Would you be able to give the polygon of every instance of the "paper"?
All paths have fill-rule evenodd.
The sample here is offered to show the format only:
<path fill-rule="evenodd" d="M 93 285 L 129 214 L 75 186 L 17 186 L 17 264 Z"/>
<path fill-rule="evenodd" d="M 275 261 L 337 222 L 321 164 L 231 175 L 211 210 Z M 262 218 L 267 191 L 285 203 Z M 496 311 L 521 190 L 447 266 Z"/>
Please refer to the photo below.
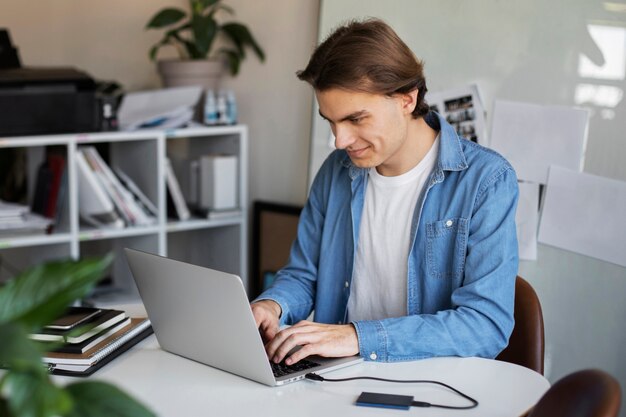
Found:
<path fill-rule="evenodd" d="M 539 242 L 616 264 L 626 267 L 626 182 L 601 177 L 552 166 L 550 172 L 539 232 Z"/>
<path fill-rule="evenodd" d="M 494 106 L 490 146 L 508 159 L 515 169 L 520 180 L 546 184 L 549 165 L 556 165 L 576 171 L 582 171 L 587 137 L 589 114 L 587 110 L 561 106 L 552 106 L 497 100 Z"/>
<path fill-rule="evenodd" d="M 118 112 L 119 125 L 121 130 L 134 130 L 142 128 L 159 128 L 163 129 L 180 127 L 192 120 L 197 105 L 204 89 L 199 86 L 190 86 L 129 93 L 125 95 Z"/>
<path fill-rule="evenodd" d="M 516 214 L 516 223 L 519 251 L 519 258 L 522 260 L 537 260 L 537 236 L 539 201 L 539 184 L 532 183 L 518 182 L 519 192 L 519 199 Z"/>
<path fill-rule="evenodd" d="M 486 145 L 485 118 L 485 113 L 484 108 L 477 85 L 471 84 L 464 87 L 436 92 L 428 92 L 425 97 L 431 109 L 443 116 L 455 129 L 459 135 L 482 145 Z"/>

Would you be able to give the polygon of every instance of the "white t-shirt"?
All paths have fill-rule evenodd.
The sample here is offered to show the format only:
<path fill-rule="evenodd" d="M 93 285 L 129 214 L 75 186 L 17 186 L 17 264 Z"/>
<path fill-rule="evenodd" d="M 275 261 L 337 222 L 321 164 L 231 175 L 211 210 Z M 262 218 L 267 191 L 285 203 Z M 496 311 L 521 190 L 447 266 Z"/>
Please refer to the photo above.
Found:
<path fill-rule="evenodd" d="M 436 163 L 438 151 L 439 135 L 427 154 L 416 166 L 406 173 L 396 176 L 388 177 L 380 175 L 375 168 L 369 168 L 369 176 L 361 222 L 353 275 L 348 306 L 349 321 L 364 320 L 376 320 L 407 315 L 407 290 L 408 256 L 410 248 L 410 231 L 415 208 L 427 180 Z"/>

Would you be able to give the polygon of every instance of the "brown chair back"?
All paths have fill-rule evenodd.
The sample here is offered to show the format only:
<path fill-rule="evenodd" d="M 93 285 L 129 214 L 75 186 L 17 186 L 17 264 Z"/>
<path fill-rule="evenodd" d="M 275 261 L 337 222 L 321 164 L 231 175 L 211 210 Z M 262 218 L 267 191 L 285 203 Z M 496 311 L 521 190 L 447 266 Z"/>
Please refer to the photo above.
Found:
<path fill-rule="evenodd" d="M 515 300 L 514 311 L 515 325 L 507 346 L 495 359 L 520 365 L 533 370 L 543 375 L 544 369 L 544 327 L 542 311 L 537 294 L 529 283 L 517 275 L 515 287 Z"/>
<path fill-rule="evenodd" d="M 604 371 L 588 369 L 576 372 L 568 375 L 559 380 L 547 391 L 530 412 L 528 417 L 617 417 L 620 409 L 621 397 L 620 386 L 616 379 Z"/>

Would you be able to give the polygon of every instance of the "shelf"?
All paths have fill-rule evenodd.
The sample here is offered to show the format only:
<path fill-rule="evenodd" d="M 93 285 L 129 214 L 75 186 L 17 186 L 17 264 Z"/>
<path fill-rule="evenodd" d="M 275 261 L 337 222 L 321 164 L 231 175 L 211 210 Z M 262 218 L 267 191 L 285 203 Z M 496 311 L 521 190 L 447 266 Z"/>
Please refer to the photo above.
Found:
<path fill-rule="evenodd" d="M 70 233 L 61 233 L 57 234 L 38 234 L 9 237 L 4 238 L 0 237 L 0 249 L 34 246 L 49 245 L 63 243 L 70 243 L 72 239 Z"/>
<path fill-rule="evenodd" d="M 159 228 L 158 224 L 153 226 L 137 227 L 131 227 L 120 229 L 101 229 L 97 228 L 81 229 L 79 232 L 79 241 L 87 241 L 109 239 L 155 234 L 159 232 Z"/>
<path fill-rule="evenodd" d="M 194 218 L 183 221 L 176 221 L 168 222 L 167 227 L 167 232 L 174 232 L 185 231 L 208 228 L 225 226 L 238 225 L 242 223 L 243 219 L 241 215 L 240 215 L 219 219 L 212 219 Z"/>
<path fill-rule="evenodd" d="M 123 250 L 127 247 L 174 258 L 182 261 L 235 273 L 246 280 L 247 258 L 247 199 L 248 131 L 245 125 L 205 127 L 200 126 L 174 130 L 144 130 L 132 132 L 94 132 L 12 137 L 0 137 L 0 148 L 26 148 L 26 175 L 29 181 L 28 203 L 32 203 L 38 168 L 46 155 L 48 145 L 65 145 L 67 185 L 63 228 L 50 235 L 38 234 L 30 235 L 0 236 L 0 248 L 19 270 L 49 260 L 69 257 L 75 259 L 111 253 L 115 255 L 110 270 L 111 285 L 124 293 L 136 295 L 136 289 Z M 98 144 L 107 151 L 108 163 L 124 172 L 156 207 L 156 224 L 148 226 L 134 226 L 117 229 L 101 229 L 81 224 L 79 171 L 76 153 L 81 146 Z M 184 221 L 171 221 L 166 218 L 167 206 L 166 158 L 185 161 L 200 155 L 218 153 L 238 156 L 237 177 L 237 197 L 242 211 L 227 217 L 210 219 L 197 217 Z M 95 298 L 111 298 L 118 301 L 123 294 L 104 291 L 106 294 L 95 294 Z M 0 280 L 11 277 L 0 268 Z"/>

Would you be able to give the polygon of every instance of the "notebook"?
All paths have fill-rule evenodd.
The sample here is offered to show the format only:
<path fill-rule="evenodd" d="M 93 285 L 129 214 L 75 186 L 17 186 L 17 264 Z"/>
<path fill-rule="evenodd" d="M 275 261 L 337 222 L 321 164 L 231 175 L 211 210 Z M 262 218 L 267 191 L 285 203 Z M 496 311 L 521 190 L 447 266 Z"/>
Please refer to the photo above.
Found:
<path fill-rule="evenodd" d="M 95 345 L 83 353 L 48 352 L 43 355 L 43 362 L 47 365 L 50 372 L 54 374 L 73 376 L 87 376 L 92 374 L 106 364 L 151 334 L 152 330 L 149 319 L 143 318 L 131 318 L 129 323 Z"/>
<path fill-rule="evenodd" d="M 308 372 L 321 373 L 351 365 L 362 361 L 361 357 L 332 358 L 312 357 L 306 358 L 316 366 L 293 373 L 275 376 L 265 351 L 263 342 L 255 323 L 242 281 L 238 276 L 127 248 L 125 251 L 130 268 L 158 341 L 163 350 L 266 385 L 276 386 L 303 379 Z"/>

